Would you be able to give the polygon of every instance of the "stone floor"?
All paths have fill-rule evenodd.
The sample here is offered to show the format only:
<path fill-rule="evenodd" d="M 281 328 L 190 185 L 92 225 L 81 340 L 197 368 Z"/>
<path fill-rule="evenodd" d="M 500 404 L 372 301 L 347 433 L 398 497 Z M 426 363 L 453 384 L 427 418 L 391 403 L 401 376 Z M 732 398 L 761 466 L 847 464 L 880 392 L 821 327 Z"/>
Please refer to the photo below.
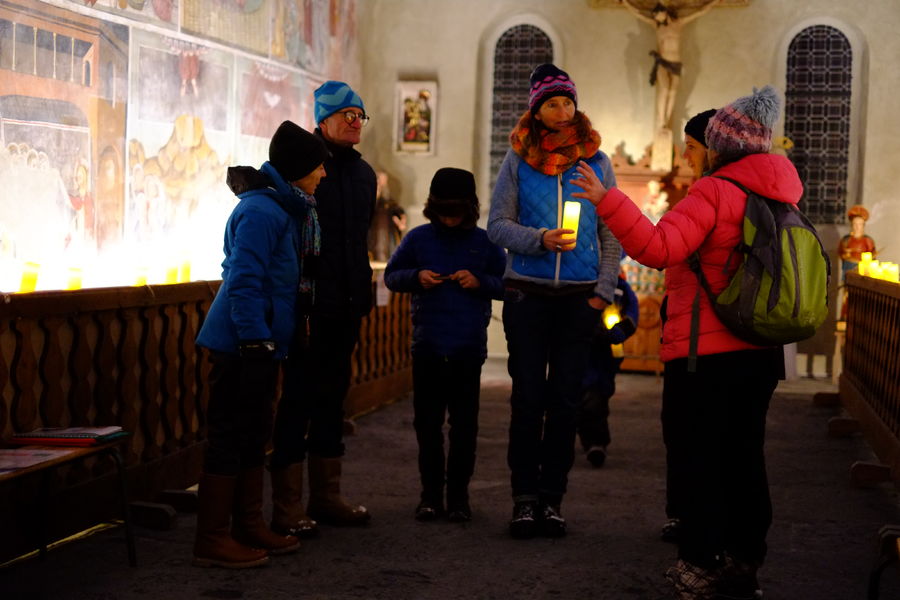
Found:
<path fill-rule="evenodd" d="M 138 568 L 128 568 L 121 528 L 114 528 L 51 550 L 46 560 L 27 559 L 0 570 L 0 600 L 75 599 L 360 599 L 634 599 L 651 600 L 671 597 L 662 573 L 675 557 L 675 547 L 659 541 L 659 529 L 664 520 L 664 457 L 658 416 L 662 381 L 653 375 L 620 374 L 611 419 L 613 441 L 606 467 L 594 469 L 578 455 L 563 508 L 571 533 L 563 539 L 512 540 L 505 531 L 511 508 L 505 459 L 509 382 L 502 362 L 490 360 L 484 373 L 478 461 L 471 489 L 474 519 L 470 524 L 420 523 L 411 518 L 418 494 L 411 402 L 404 399 L 357 420 L 357 434 L 349 438 L 344 483 L 347 496 L 368 506 L 374 516 L 370 526 L 360 529 L 323 528 L 321 538 L 304 543 L 298 554 L 274 559 L 267 568 L 242 571 L 191 568 L 190 562 L 195 515 L 180 514 L 176 528 L 166 531 L 137 528 Z M 767 451 L 775 517 L 769 537 L 770 554 L 759 578 L 769 600 L 845 600 L 865 597 L 868 574 L 877 560 L 876 534 L 881 525 L 900 522 L 899 496 L 891 483 L 863 490 L 850 485 L 848 469 L 855 460 L 872 460 L 871 451 L 860 436 L 836 440 L 826 435 L 826 421 L 840 410 L 812 404 L 813 393 L 837 391 L 828 379 L 797 379 L 780 385 L 769 412 Z M 900 599 L 900 570 L 889 570 L 882 578 L 881 599 Z"/>

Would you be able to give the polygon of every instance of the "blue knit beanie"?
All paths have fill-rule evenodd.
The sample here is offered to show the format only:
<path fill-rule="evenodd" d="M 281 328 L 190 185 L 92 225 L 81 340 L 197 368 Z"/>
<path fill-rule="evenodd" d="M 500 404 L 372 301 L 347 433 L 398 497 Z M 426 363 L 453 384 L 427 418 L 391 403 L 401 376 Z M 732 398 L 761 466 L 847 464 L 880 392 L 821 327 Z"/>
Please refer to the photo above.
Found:
<path fill-rule="evenodd" d="M 314 91 L 315 107 L 314 105 L 315 119 L 317 124 L 341 109 L 349 107 L 357 107 L 365 113 L 363 102 L 359 95 L 346 83 L 338 81 L 330 80 L 324 83 Z"/>

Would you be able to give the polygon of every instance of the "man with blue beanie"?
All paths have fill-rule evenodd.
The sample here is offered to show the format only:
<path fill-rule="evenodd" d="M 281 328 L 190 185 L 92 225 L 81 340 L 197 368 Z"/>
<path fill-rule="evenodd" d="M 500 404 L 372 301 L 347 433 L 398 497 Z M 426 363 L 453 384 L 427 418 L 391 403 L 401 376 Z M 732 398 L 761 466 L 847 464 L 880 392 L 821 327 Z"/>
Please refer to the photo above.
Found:
<path fill-rule="evenodd" d="M 307 275 L 315 281 L 315 293 L 301 296 L 297 308 L 298 325 L 285 367 L 283 389 L 276 416 L 270 469 L 273 489 L 273 529 L 284 534 L 310 538 L 318 533 L 317 520 L 334 525 L 363 525 L 371 518 L 365 507 L 351 504 L 342 497 L 340 485 L 344 447 L 343 441 L 344 400 L 350 385 L 352 353 L 358 340 L 361 320 L 372 308 L 372 271 L 369 263 L 367 239 L 376 200 L 376 175 L 354 146 L 360 142 L 361 129 L 369 122 L 362 99 L 346 82 L 327 81 L 314 91 L 314 113 L 318 127 L 314 133 L 324 142 L 331 155 L 325 160 L 326 177 L 321 181 L 316 193 L 318 216 L 321 229 L 321 248 L 316 260 L 307 266 Z M 306 512 L 303 507 L 303 461 L 309 454 L 309 502 Z"/>

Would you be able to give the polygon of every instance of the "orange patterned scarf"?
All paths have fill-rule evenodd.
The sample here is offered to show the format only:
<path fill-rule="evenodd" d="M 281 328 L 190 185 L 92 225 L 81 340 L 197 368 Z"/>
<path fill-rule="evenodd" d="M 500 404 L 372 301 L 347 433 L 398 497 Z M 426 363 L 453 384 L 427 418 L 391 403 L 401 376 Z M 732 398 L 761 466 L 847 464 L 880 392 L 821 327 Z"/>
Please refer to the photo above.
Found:
<path fill-rule="evenodd" d="M 579 159 L 592 157 L 598 151 L 601 140 L 599 133 L 593 129 L 590 121 L 585 114 L 577 110 L 572 124 L 557 131 L 535 126 L 531 112 L 527 110 L 509 136 L 512 148 L 529 166 L 546 175 L 557 175 L 572 167 Z"/>

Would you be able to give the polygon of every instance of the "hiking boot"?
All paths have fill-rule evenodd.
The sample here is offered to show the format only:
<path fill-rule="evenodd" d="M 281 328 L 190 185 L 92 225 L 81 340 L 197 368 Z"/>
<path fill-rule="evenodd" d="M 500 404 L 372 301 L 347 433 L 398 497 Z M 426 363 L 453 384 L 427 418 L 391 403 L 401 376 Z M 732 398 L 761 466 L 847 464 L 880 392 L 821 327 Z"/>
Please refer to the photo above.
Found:
<path fill-rule="evenodd" d="M 680 559 L 673 566 L 666 570 L 665 577 L 674 586 L 675 596 L 678 600 L 716 600 L 717 587 L 720 582 L 720 569 L 706 569 Z"/>
<path fill-rule="evenodd" d="M 660 536 L 661 540 L 665 542 L 677 544 L 679 540 L 679 535 L 681 527 L 681 523 L 679 519 L 675 518 L 670 518 L 662 527 Z"/>
<path fill-rule="evenodd" d="M 759 585 L 757 578 L 757 565 L 737 559 L 726 554 L 725 563 L 720 572 L 721 578 L 716 587 L 716 600 L 760 600 L 763 596 L 763 592 Z"/>
<path fill-rule="evenodd" d="M 586 452 L 586 457 L 589 463 L 595 468 L 599 468 L 603 466 L 607 457 L 606 446 L 591 446 Z"/>
<path fill-rule="evenodd" d="M 552 538 L 565 536 L 566 532 L 566 521 L 560 514 L 560 505 L 542 504 L 540 508 L 540 532 L 542 536 Z"/>
<path fill-rule="evenodd" d="M 513 516 L 509 524 L 509 530 L 512 537 L 519 539 L 525 539 L 534 537 L 536 533 L 538 507 L 536 502 L 532 501 L 522 501 L 515 503 L 513 510 Z"/>
<path fill-rule="evenodd" d="M 472 511 L 467 501 L 459 501 L 461 502 L 448 503 L 448 513 L 447 517 L 450 522 L 467 522 L 472 520 Z"/>
<path fill-rule="evenodd" d="M 433 503 L 429 501 L 422 500 L 415 509 L 415 519 L 423 522 L 436 520 L 443 515 L 443 507 L 438 503 Z"/>

